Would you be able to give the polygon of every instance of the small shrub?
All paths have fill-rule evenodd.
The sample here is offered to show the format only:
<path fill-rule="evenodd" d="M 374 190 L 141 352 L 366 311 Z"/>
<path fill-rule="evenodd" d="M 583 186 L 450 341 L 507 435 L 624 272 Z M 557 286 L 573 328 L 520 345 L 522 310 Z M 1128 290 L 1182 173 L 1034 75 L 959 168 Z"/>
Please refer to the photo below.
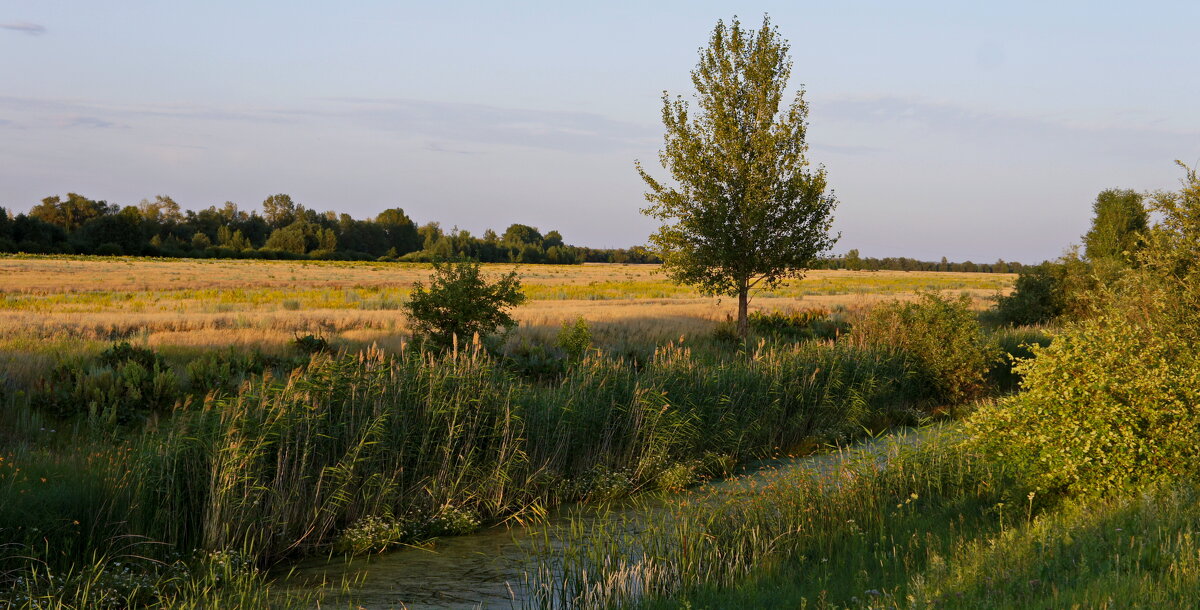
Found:
<path fill-rule="evenodd" d="M 447 536 L 468 534 L 478 530 L 481 522 L 478 514 L 471 509 L 452 506 L 445 506 L 425 525 L 423 533 L 425 537 Z"/>
<path fill-rule="evenodd" d="M 1040 324 L 1051 322 L 1063 314 L 1065 305 L 1064 284 L 1065 266 L 1058 264 L 1047 262 L 1034 266 L 1023 267 L 1010 294 L 997 299 L 996 314 L 1001 323 L 1014 326 Z"/>
<path fill-rule="evenodd" d="M 698 479 L 696 471 L 696 464 L 692 463 L 677 463 L 667 468 L 659 474 L 656 481 L 659 488 L 668 491 L 681 491 L 694 484 Z"/>
<path fill-rule="evenodd" d="M 185 367 L 187 386 L 191 392 L 201 395 L 215 391 L 233 392 L 251 375 L 260 375 L 269 368 L 273 368 L 281 364 L 279 359 L 267 357 L 257 351 L 245 354 L 230 350 L 226 352 L 207 352 L 187 363 Z"/>
<path fill-rule="evenodd" d="M 738 345 L 743 342 L 737 331 L 737 324 L 731 315 L 727 315 L 725 320 L 718 322 L 714 327 L 712 331 L 712 338 L 717 342 L 729 346 Z"/>
<path fill-rule="evenodd" d="M 87 413 L 109 423 L 125 424 L 143 418 L 151 412 L 164 412 L 171 409 L 183 396 L 179 379 L 163 358 L 149 349 L 136 347 L 125 342 L 114 345 L 101 353 L 94 364 L 77 361 L 67 361 L 56 366 L 33 397 L 33 404 L 55 416 L 64 418 Z"/>
<path fill-rule="evenodd" d="M 588 502 L 601 502 L 613 500 L 627 496 L 635 490 L 635 482 L 633 476 L 628 472 L 621 470 L 614 470 L 601 464 L 596 464 L 585 474 L 574 481 L 573 491 L 576 496 Z"/>
<path fill-rule="evenodd" d="M 911 365 L 917 386 L 916 391 L 925 398 L 945 405 L 956 405 L 978 397 L 984 393 L 986 375 L 991 366 L 1000 356 L 998 347 L 985 336 L 977 319 L 970 309 L 970 299 L 962 296 L 954 299 L 926 292 L 915 302 L 894 301 L 876 306 L 854 330 L 859 340 L 871 345 L 887 346 L 900 350 Z"/>
<path fill-rule="evenodd" d="M 435 263 L 433 275 L 428 288 L 421 282 L 414 283 L 409 301 L 406 306 L 411 325 L 415 332 L 426 337 L 440 347 L 450 347 L 456 338 L 461 343 L 468 342 L 476 335 L 483 337 L 491 334 L 499 328 L 512 328 L 516 323 L 507 310 L 526 301 L 516 271 L 491 281 L 482 276 L 479 262 Z"/>
<path fill-rule="evenodd" d="M 569 363 L 577 363 L 583 360 L 592 344 L 592 336 L 587 322 L 580 316 L 573 322 L 564 322 L 557 336 L 556 343 L 566 354 Z"/>
<path fill-rule="evenodd" d="M 390 519 L 374 516 L 369 516 L 358 520 L 342 531 L 334 545 L 335 551 L 355 555 L 385 551 L 397 545 L 411 540 L 414 536 L 413 525 L 410 521 Z"/>
<path fill-rule="evenodd" d="M 1013 292 L 1006 296 L 997 297 L 994 315 L 1000 323 L 1013 326 L 1045 324 L 1062 319 L 1084 319 L 1094 314 L 1103 304 L 1094 301 L 1096 289 L 1101 285 L 1115 283 L 1121 271 L 1107 264 L 1098 265 L 1082 259 L 1073 251 L 1058 260 L 1024 268 L 1015 283 Z"/>
<path fill-rule="evenodd" d="M 98 245 L 94 251 L 95 254 L 101 256 L 120 256 L 124 254 L 124 249 L 121 245 L 110 242 L 109 242 Z"/>

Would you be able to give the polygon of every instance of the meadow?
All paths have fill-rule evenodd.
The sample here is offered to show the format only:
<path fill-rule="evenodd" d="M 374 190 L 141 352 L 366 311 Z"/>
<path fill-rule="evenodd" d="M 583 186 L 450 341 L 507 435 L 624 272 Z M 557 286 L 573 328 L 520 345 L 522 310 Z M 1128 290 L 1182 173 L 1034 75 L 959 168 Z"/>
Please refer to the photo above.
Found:
<path fill-rule="evenodd" d="M 513 520 L 535 520 L 559 503 L 608 501 L 653 490 L 676 490 L 729 471 L 746 460 L 814 450 L 899 423 L 912 423 L 945 398 L 922 382 L 920 359 L 886 342 L 892 331 L 881 327 L 875 339 L 833 340 L 877 303 L 932 299 L 924 291 L 941 289 L 958 296 L 938 307 L 981 308 L 1012 279 L 997 275 L 878 272 L 817 272 L 755 299 L 756 312 L 816 312 L 767 318 L 751 349 L 740 348 L 719 333 L 731 304 L 673 285 L 650 267 L 599 265 L 519 269 L 530 301 L 515 311 L 521 325 L 501 343 L 466 342 L 447 354 L 413 343 L 399 308 L 413 282 L 429 277 L 425 265 L 13 257 L 3 259 L 5 309 L 0 334 L 5 359 L 0 434 L 0 527 L 9 542 L 0 555 L 11 607 L 171 606 L 267 603 L 268 569 L 314 553 L 369 553 Z M 592 346 L 581 361 L 567 360 L 554 342 L 563 321 L 585 319 Z M 270 604 L 312 603 L 311 595 L 292 593 Z"/>
<path fill-rule="evenodd" d="M 297 560 L 317 556 L 349 558 L 413 546 L 437 549 L 437 540 L 510 524 L 539 524 L 553 513 L 566 537 L 526 548 L 530 568 L 514 586 L 515 604 L 531 607 L 723 608 L 728 607 L 1121 607 L 1194 605 L 1200 584 L 1199 496 L 1187 473 L 1196 362 L 1172 346 L 1191 332 L 1190 302 L 1155 284 L 1109 299 L 1097 318 L 1018 328 L 997 325 L 992 305 L 1010 290 L 1011 275 L 821 271 L 755 299 L 751 342 L 732 341 L 725 317 L 732 304 L 676 287 L 648 266 L 539 267 L 522 278 L 530 301 L 515 310 L 520 325 L 501 341 L 470 340 L 443 352 L 413 339 L 400 308 L 414 282 L 429 278 L 428 267 L 403 264 L 10 257 L 4 269 L 3 381 L 0 395 L 0 608 L 253 607 L 355 606 L 354 580 L 293 586 L 277 582 Z M 618 521 L 575 518 L 555 507 L 606 505 L 655 497 L 655 517 Z M 778 461 L 863 441 L 868 443 L 807 468 L 772 469 Z M 570 358 L 561 339 L 581 317 L 587 333 L 582 357 Z M 1103 422 L 1130 417 L 1128 409 L 1171 425 L 1110 426 Z M 746 464 L 761 464 L 745 479 L 732 478 Z M 1119 407 L 1109 396 L 1137 397 Z"/>
<path fill-rule="evenodd" d="M 188 359 L 201 352 L 230 348 L 285 354 L 295 336 L 313 334 L 353 351 L 375 345 L 389 352 L 398 351 L 411 334 L 400 308 L 414 282 L 428 280 L 432 266 L 421 264 L 322 261 L 211 260 L 28 256 L 0 256 L 0 369 L 22 387 L 44 376 L 62 354 L 95 355 L 113 342 L 124 340 L 151 347 L 171 358 Z M 702 336 L 732 311 L 729 301 L 705 296 L 665 279 L 656 265 L 585 264 L 523 266 L 488 264 L 484 271 L 495 276 L 517 268 L 530 301 L 514 313 L 520 324 L 510 340 L 550 341 L 563 322 L 581 317 L 590 323 L 596 344 L 614 349 L 657 344 L 687 336 Z M 990 296 L 1010 290 L 1015 274 L 819 270 L 756 297 L 751 307 L 765 311 L 815 308 L 856 310 L 888 298 L 909 299 L 923 289 L 969 294 L 978 308 L 987 307 Z"/>

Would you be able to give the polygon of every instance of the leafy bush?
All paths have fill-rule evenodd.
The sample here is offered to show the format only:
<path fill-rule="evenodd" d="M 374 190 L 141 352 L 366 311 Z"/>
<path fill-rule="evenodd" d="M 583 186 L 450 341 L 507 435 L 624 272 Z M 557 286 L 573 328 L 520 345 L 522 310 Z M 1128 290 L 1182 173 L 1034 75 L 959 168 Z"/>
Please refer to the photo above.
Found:
<path fill-rule="evenodd" d="M 568 321 L 564 322 L 556 338 L 556 345 L 566 353 L 568 361 L 572 363 L 577 363 L 583 360 L 592 344 L 592 337 L 587 322 L 580 316 L 573 322 Z"/>
<path fill-rule="evenodd" d="M 1039 265 L 1023 267 L 1015 283 L 1013 293 L 997 298 L 996 313 L 1002 323 L 1010 325 L 1030 325 L 1047 323 L 1061 316 L 1064 310 L 1064 266 L 1053 263 L 1045 262 Z"/>
<path fill-rule="evenodd" d="M 997 297 L 994 313 L 1000 324 L 1015 326 L 1045 324 L 1061 319 L 1082 319 L 1094 314 L 1099 304 L 1095 302 L 1094 293 L 1099 286 L 1117 282 L 1121 270 L 1105 262 L 1098 264 L 1081 259 L 1075 251 L 1071 251 L 1056 261 L 1023 268 L 1010 294 Z"/>
<path fill-rule="evenodd" d="M 656 483 L 660 489 L 671 491 L 681 491 L 698 481 L 696 462 L 688 462 L 686 463 L 678 463 L 671 466 L 662 471 L 658 476 Z"/>
<path fill-rule="evenodd" d="M 478 530 L 481 523 L 480 518 L 477 512 L 468 508 L 452 506 L 446 506 L 441 508 L 424 526 L 421 537 L 426 538 L 451 535 L 463 535 Z"/>
<path fill-rule="evenodd" d="M 959 404 L 980 396 L 986 389 L 985 378 L 990 367 L 999 357 L 999 349 L 984 334 L 977 319 L 970 309 L 970 299 L 964 295 L 954 299 L 926 292 L 915 302 L 894 301 L 876 306 L 853 331 L 859 340 L 871 345 L 890 346 L 900 350 L 910 363 L 919 391 L 927 399 L 944 404 Z"/>
<path fill-rule="evenodd" d="M 76 360 L 62 363 L 55 367 L 33 398 L 33 403 L 55 416 L 66 417 L 89 413 L 106 421 L 123 424 L 145 417 L 150 412 L 164 412 L 170 409 L 183 397 L 178 378 L 162 357 L 149 348 L 133 346 L 127 342 L 120 342 L 101 352 L 94 364 Z"/>
<path fill-rule="evenodd" d="M 541 345 L 534 344 L 523 340 L 503 354 L 502 361 L 506 368 L 528 378 L 546 380 L 558 377 L 567 371 L 568 360 L 560 353 L 547 349 Z"/>
<path fill-rule="evenodd" d="M 151 412 L 163 412 L 171 409 L 182 396 L 178 379 L 169 368 L 157 364 L 148 369 L 137 361 L 129 360 L 110 366 L 92 366 L 79 363 L 61 364 L 52 371 L 48 381 L 34 397 L 34 404 L 56 416 L 67 417 L 79 414 L 91 414 L 111 423 L 125 424 L 144 417 Z"/>
<path fill-rule="evenodd" d="M 733 345 L 741 344 L 742 340 L 737 331 L 737 326 L 736 322 L 731 315 L 727 315 L 725 320 L 718 322 L 714 327 L 712 331 L 712 338 L 718 343 L 732 346 Z"/>
<path fill-rule="evenodd" d="M 1148 317 L 1136 319 L 1112 314 L 1073 325 L 1058 336 L 1049 347 L 1033 349 L 1036 357 L 1017 366 L 1024 379 L 1024 393 L 979 412 L 970 422 L 974 438 L 984 449 L 1013 465 L 1034 490 L 1094 493 L 1143 487 L 1167 477 L 1193 471 L 1200 452 L 1195 430 L 1200 429 L 1200 354 L 1179 341 L 1177 335 Z"/>
<path fill-rule="evenodd" d="M 516 323 L 507 310 L 524 302 L 526 298 L 522 292 L 519 279 L 515 271 L 490 282 L 482 276 L 479 262 L 439 263 L 435 262 L 433 275 L 428 288 L 421 282 L 414 283 L 407 307 L 409 319 L 414 331 L 444 348 L 456 341 L 470 341 L 475 334 L 483 338 L 500 328 L 512 328 Z"/>
<path fill-rule="evenodd" d="M 94 254 L 101 256 L 120 256 L 124 254 L 124 248 L 119 244 L 108 242 L 95 247 Z"/>
<path fill-rule="evenodd" d="M 335 551 L 356 555 L 375 552 L 382 552 L 402 543 L 408 542 L 414 537 L 412 523 L 402 519 L 391 519 L 375 516 L 367 516 L 356 521 L 342 531 L 334 545 Z"/>

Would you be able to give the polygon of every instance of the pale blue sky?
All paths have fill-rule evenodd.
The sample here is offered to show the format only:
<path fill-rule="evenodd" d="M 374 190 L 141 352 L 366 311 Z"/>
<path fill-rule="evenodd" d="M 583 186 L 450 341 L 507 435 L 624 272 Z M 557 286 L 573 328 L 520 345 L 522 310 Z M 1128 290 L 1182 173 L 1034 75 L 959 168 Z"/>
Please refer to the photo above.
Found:
<path fill-rule="evenodd" d="M 811 106 L 811 161 L 824 164 L 840 200 L 836 225 L 843 235 L 836 251 L 857 248 L 872 256 L 1033 261 L 1056 256 L 1088 227 L 1091 200 L 1102 188 L 1174 189 L 1181 174 L 1172 161 L 1200 162 L 1199 2 L 1006 2 L 1002 3 L 790 2 L 173 2 L 0 0 L 0 206 L 23 211 L 47 195 L 73 191 L 123 204 L 166 193 L 193 210 L 229 200 L 254 209 L 270 193 L 287 192 L 307 207 L 345 211 L 362 218 L 398 204 L 419 222 L 437 220 L 476 232 L 520 222 L 561 231 L 569 243 L 599 246 L 642 244 L 655 223 L 639 214 L 643 189 L 632 167 L 637 157 L 656 167 L 661 91 L 690 94 L 688 75 L 715 21 L 737 14 L 754 26 L 767 11 L 793 47 L 793 89 L 804 83 Z"/>

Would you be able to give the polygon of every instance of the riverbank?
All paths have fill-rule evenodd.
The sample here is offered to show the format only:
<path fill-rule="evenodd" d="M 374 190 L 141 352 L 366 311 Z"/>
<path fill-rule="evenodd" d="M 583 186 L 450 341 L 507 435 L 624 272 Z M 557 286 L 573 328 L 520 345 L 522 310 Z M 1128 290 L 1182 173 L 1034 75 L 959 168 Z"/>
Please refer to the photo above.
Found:
<path fill-rule="evenodd" d="M 622 531 L 622 535 L 635 538 L 655 528 L 650 524 L 673 517 L 678 504 L 701 501 L 718 504 L 796 477 L 807 477 L 835 486 L 848 462 L 886 461 L 889 455 L 917 444 L 941 428 L 901 429 L 843 447 L 833 447 L 802 457 L 785 457 L 748 463 L 729 477 L 709 481 L 690 490 L 676 493 L 651 493 L 602 505 L 572 505 L 553 510 L 539 523 L 503 525 L 460 536 L 439 539 L 431 543 L 360 558 L 310 559 L 280 572 L 277 587 L 282 591 L 309 592 L 320 590 L 324 605 L 376 609 L 395 608 L 532 607 L 538 603 L 538 588 L 557 588 L 563 583 L 538 583 L 539 564 L 550 554 L 565 554 L 580 531 Z"/>

